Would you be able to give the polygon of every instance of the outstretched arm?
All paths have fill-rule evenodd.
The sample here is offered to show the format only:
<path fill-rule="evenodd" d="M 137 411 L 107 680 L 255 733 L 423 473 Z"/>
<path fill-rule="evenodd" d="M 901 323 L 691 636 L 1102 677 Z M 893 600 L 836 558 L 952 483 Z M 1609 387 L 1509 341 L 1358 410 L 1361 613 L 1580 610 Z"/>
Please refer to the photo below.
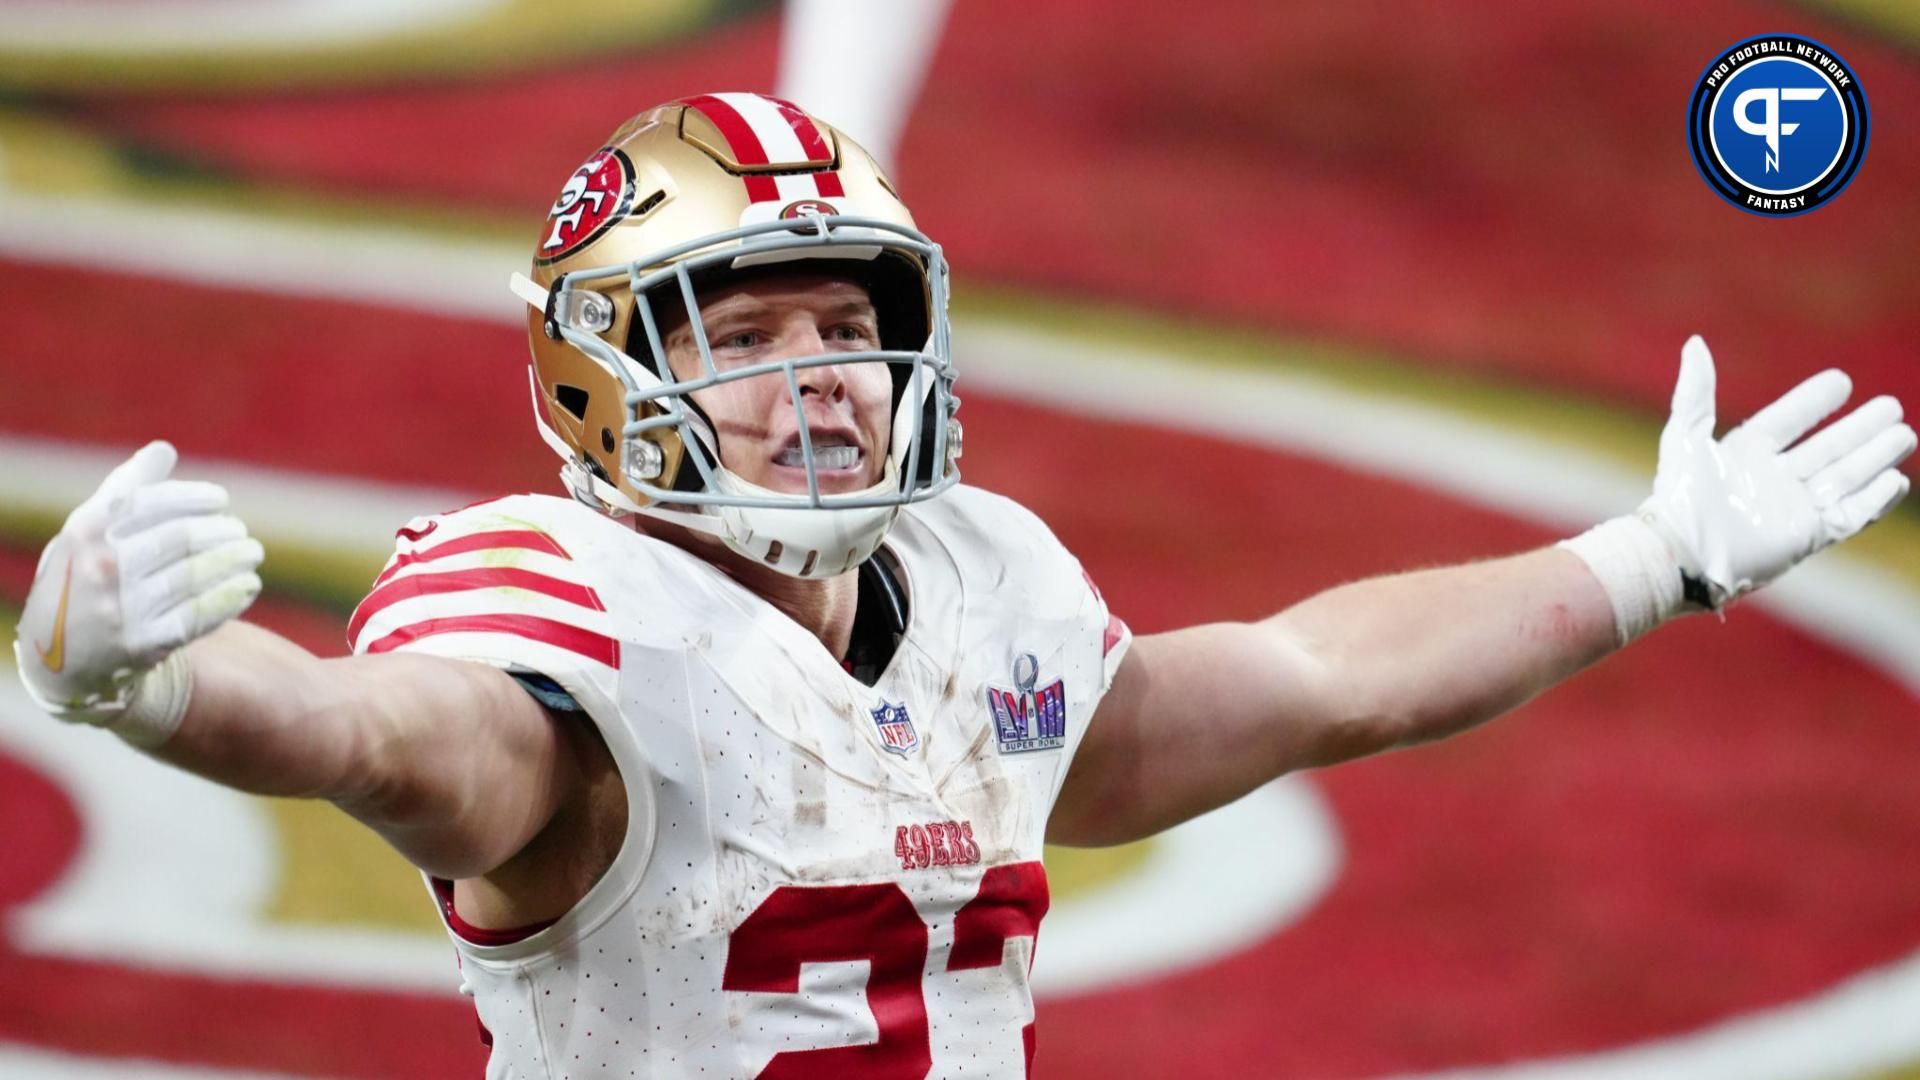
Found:
<path fill-rule="evenodd" d="M 1072 844 L 1119 843 L 1150 835 L 1235 799 L 1279 775 L 1451 735 L 1514 708 L 1615 648 L 1615 618 L 1603 588 L 1580 558 L 1564 550 L 1549 548 L 1485 562 L 1374 578 L 1330 589 L 1261 622 L 1205 625 L 1135 638 L 1083 741 L 1049 823 L 1049 840 Z"/>
<path fill-rule="evenodd" d="M 1821 549 L 1852 535 L 1900 501 L 1909 485 L 1896 468 L 1917 442 L 1894 398 L 1878 397 L 1810 438 L 1801 437 L 1847 400 L 1852 384 L 1837 370 L 1814 376 L 1722 439 L 1714 440 L 1714 378 L 1710 354 L 1697 336 L 1687 344 L 1651 498 L 1637 511 L 1557 546 L 1502 559 L 1376 578 L 1331 589 L 1258 623 L 1202 626 L 1135 639 L 1081 745 L 1049 823 L 1049 840 L 1082 844 L 1118 843 L 1145 836 L 1237 798 L 1278 775 L 1455 734 L 1516 706 L 1679 613 L 1721 608 Z"/>
<path fill-rule="evenodd" d="M 322 660 L 271 632 L 231 620 L 258 594 L 261 547 L 226 510 L 226 493 L 215 485 L 168 479 L 176 457 L 172 447 L 156 442 L 137 453 L 76 510 L 44 553 L 14 645 L 24 683 L 37 701 L 56 718 L 108 728 L 158 758 L 228 786 L 255 793 L 328 799 L 378 831 L 410 861 L 436 875 L 460 879 L 490 872 L 523 848 L 580 784 L 579 755 L 593 750 L 580 726 L 553 716 L 497 668 L 428 656 L 388 655 Z"/>
<path fill-rule="evenodd" d="M 236 620 L 184 649 L 192 680 L 191 703 L 175 735 L 148 753 L 216 782 L 257 794 L 325 799 L 371 827 L 413 864 L 439 877 L 456 879 L 486 875 L 521 850 L 551 819 L 566 796 L 580 789 L 584 726 L 549 713 L 502 671 L 482 665 L 412 653 L 323 659 L 266 630 Z"/>

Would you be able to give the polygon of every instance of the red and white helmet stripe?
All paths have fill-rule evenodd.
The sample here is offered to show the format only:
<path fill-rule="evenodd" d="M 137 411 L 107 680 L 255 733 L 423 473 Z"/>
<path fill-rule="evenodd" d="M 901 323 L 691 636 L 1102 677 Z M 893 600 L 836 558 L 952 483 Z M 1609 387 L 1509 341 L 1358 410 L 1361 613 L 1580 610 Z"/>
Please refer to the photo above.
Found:
<path fill-rule="evenodd" d="M 806 163 L 819 167 L 822 171 L 788 174 L 747 173 L 742 177 L 752 202 L 790 202 L 803 199 L 841 197 L 845 192 L 825 137 L 813 120 L 792 103 L 763 95 L 747 93 L 721 93 L 687 98 L 683 103 L 707 116 L 726 139 L 736 161 L 744 167 L 777 163 Z"/>

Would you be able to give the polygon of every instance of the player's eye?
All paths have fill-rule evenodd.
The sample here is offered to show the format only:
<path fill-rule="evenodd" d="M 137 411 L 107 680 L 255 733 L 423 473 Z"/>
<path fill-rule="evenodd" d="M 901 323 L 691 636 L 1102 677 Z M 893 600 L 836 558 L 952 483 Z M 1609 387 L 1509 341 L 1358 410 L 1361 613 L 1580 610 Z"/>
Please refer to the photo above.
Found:
<path fill-rule="evenodd" d="M 843 323 L 830 328 L 827 335 L 828 340 L 838 343 L 866 344 L 874 342 L 875 338 L 870 328 L 861 324 L 853 323 Z"/>
<path fill-rule="evenodd" d="M 743 330 L 722 335 L 715 341 L 715 347 L 730 350 L 744 350 L 753 348 L 762 343 L 763 337 L 758 331 L 750 330 Z"/>

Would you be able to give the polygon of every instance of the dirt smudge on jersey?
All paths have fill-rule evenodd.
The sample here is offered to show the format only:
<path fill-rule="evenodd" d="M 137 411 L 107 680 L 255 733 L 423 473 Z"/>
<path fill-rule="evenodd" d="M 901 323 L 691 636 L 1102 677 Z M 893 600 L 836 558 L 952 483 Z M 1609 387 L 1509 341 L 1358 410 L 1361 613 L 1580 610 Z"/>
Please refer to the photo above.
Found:
<path fill-rule="evenodd" d="M 799 761 L 791 771 L 792 780 L 795 824 L 802 827 L 825 828 L 827 819 L 827 795 L 825 766 Z"/>
<path fill-rule="evenodd" d="M 998 754 L 990 748 L 990 730 L 983 728 L 970 748 L 964 764 L 945 777 L 940 784 L 940 798 L 956 818 L 973 822 L 983 861 L 989 864 L 1019 859 L 1020 839 L 1026 834 L 1025 807 Z"/>

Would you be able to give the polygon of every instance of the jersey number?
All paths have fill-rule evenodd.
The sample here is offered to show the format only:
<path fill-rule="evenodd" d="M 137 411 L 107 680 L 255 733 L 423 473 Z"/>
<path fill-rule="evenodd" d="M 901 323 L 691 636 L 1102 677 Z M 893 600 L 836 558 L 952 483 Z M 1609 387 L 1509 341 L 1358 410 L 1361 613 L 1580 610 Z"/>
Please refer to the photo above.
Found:
<path fill-rule="evenodd" d="M 894 883 L 839 886 L 782 886 L 767 897 L 731 936 L 722 988 L 734 991 L 797 993 L 803 963 L 867 960 L 871 967 L 864 995 L 880 1035 L 872 1044 L 777 1053 L 759 1075 L 764 1080 L 922 1080 L 932 1068 L 928 1018 L 920 982 L 928 951 L 929 929 L 903 891 Z M 1050 902 L 1045 877 L 1039 861 L 990 867 L 975 896 L 955 914 L 955 940 L 946 969 L 953 972 L 1001 965 L 1006 940 L 1034 936 Z M 1035 1044 L 1031 1022 L 1021 1032 L 1029 1070 Z"/>

